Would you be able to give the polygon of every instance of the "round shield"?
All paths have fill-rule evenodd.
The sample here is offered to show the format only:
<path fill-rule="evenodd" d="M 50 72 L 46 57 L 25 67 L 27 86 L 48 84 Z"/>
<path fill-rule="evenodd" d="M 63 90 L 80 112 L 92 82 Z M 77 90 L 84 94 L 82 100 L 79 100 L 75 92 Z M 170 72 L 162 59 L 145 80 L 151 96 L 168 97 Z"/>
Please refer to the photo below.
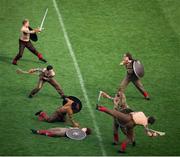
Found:
<path fill-rule="evenodd" d="M 35 42 L 38 41 L 38 38 L 36 33 L 32 33 L 34 34 L 30 34 L 30 39 Z M 29 30 L 33 30 L 30 26 L 29 29 Z"/>
<path fill-rule="evenodd" d="M 144 68 L 140 61 L 138 59 L 136 62 L 136 59 L 133 63 L 133 69 L 135 74 L 138 78 L 142 78 L 144 75 Z"/>
<path fill-rule="evenodd" d="M 71 128 L 73 129 L 68 129 L 66 132 L 66 136 L 70 138 L 70 139 L 77 140 L 82 140 L 86 137 L 86 133 L 80 129 L 78 128 Z"/>
<path fill-rule="evenodd" d="M 81 102 L 77 97 L 73 96 L 68 96 L 66 97 L 74 101 L 74 104 L 73 102 L 72 107 L 73 113 L 78 113 L 82 108 L 82 103 Z M 66 100 L 63 100 L 63 105 L 64 105 L 68 102 Z"/>

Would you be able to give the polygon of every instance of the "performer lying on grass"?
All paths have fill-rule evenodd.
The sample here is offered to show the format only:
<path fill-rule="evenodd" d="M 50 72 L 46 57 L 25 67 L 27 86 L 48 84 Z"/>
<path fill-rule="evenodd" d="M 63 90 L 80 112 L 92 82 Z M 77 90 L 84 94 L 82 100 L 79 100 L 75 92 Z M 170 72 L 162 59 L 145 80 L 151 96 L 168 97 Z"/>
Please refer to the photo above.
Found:
<path fill-rule="evenodd" d="M 151 116 L 150 117 L 144 116 L 146 115 L 142 112 L 131 112 L 128 114 L 123 113 L 116 110 L 110 110 L 107 108 L 106 107 L 97 105 L 96 108 L 99 111 L 104 112 L 118 119 L 119 124 L 123 126 L 125 129 L 125 131 L 123 132 L 126 136 L 127 138 L 123 141 L 121 145 L 121 149 L 118 151 L 121 153 L 125 152 L 126 148 L 126 145 L 130 143 L 134 145 L 132 146 L 135 146 L 134 129 L 135 126 L 138 125 L 144 126 L 146 134 L 151 137 L 152 137 L 160 135 L 156 132 L 155 132 L 148 128 L 148 124 L 153 124 L 155 122 L 155 118 Z"/>
<path fill-rule="evenodd" d="M 72 128 L 67 128 L 55 127 L 57 128 L 52 128 L 45 130 L 39 130 L 31 129 L 32 133 L 35 134 L 43 135 L 51 137 L 67 137 L 66 134 L 67 131 L 71 129 L 74 129 Z M 82 131 L 86 133 L 86 135 L 90 135 L 91 133 L 91 129 L 89 128 L 81 128 Z"/>
<path fill-rule="evenodd" d="M 79 112 L 81 109 L 81 104 L 78 103 L 67 97 L 64 97 L 65 104 L 64 105 L 59 107 L 52 115 L 49 116 L 45 113 L 47 112 L 39 111 L 38 112 L 34 114 L 39 117 L 37 118 L 41 121 L 45 121 L 49 123 L 57 122 L 57 121 L 61 122 L 65 122 L 66 120 L 66 114 L 67 114 L 70 121 L 73 127 L 79 127 L 79 124 L 73 120 L 73 114 Z"/>

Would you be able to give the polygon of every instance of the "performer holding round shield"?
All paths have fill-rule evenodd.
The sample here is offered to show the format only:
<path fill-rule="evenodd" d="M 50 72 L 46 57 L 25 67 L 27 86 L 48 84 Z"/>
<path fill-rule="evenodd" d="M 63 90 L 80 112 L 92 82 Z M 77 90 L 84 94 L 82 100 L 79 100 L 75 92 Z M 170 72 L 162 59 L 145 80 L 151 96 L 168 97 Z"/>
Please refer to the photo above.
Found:
<path fill-rule="evenodd" d="M 133 59 L 131 54 L 129 53 L 125 53 L 127 54 L 124 54 L 123 60 L 120 64 L 120 65 L 124 65 L 125 66 L 127 70 L 127 74 L 123 80 L 120 85 L 119 91 L 120 91 L 124 92 L 129 83 L 132 82 L 135 86 L 143 95 L 146 100 L 150 100 L 149 94 L 147 92 L 144 88 L 142 82 L 141 84 L 140 78 L 144 76 L 144 70 L 143 65 L 139 62 L 141 61 L 135 60 Z"/>
<path fill-rule="evenodd" d="M 41 32 L 41 29 L 32 29 L 29 24 L 29 20 L 27 19 L 26 19 L 22 21 L 23 26 L 22 26 L 20 31 L 19 46 L 19 51 L 17 55 L 15 57 L 12 62 L 12 64 L 17 65 L 17 61 L 23 56 L 24 50 L 26 48 L 39 58 L 39 60 L 43 61 L 44 62 L 48 62 L 43 58 L 42 54 L 37 51 L 31 42 L 31 40 L 36 41 L 38 40 L 36 33 L 39 32 Z"/>

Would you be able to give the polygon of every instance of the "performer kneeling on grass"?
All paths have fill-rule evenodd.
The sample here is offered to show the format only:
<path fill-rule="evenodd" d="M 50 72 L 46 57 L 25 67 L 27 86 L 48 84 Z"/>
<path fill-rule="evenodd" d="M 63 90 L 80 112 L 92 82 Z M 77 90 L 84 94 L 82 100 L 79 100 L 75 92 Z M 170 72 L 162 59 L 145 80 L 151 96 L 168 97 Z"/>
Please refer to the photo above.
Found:
<path fill-rule="evenodd" d="M 148 128 L 148 124 L 153 124 L 155 122 L 155 118 L 151 116 L 147 118 L 143 112 L 131 112 L 128 114 L 123 113 L 115 110 L 110 110 L 107 108 L 106 107 L 97 105 L 96 108 L 99 111 L 104 112 L 118 119 L 119 124 L 123 126 L 125 128 L 125 132 L 123 132 L 126 136 L 127 138 L 123 141 L 121 145 L 121 149 L 119 151 L 120 153 L 124 153 L 126 149 L 126 145 L 130 143 L 134 145 L 132 146 L 135 146 L 134 129 L 135 126 L 138 125 L 144 126 L 146 134 L 151 137 L 157 136 L 161 134 L 159 134 Z"/>
<path fill-rule="evenodd" d="M 53 86 L 60 95 L 62 98 L 64 95 L 64 93 L 61 87 L 58 83 L 53 77 L 55 76 L 55 73 L 53 69 L 53 66 L 49 65 L 48 64 L 47 68 L 40 69 L 42 68 L 31 69 L 30 68 L 29 73 L 40 72 L 38 85 L 37 86 L 35 89 L 33 89 L 29 95 L 29 98 L 32 98 L 35 94 L 39 92 L 43 85 L 43 84 L 47 82 Z"/>
<path fill-rule="evenodd" d="M 78 103 L 74 101 L 70 98 L 66 97 L 64 97 L 64 101 L 63 103 L 64 105 L 58 108 L 57 109 L 51 116 L 49 116 L 45 113 L 47 112 L 39 111 L 38 112 L 34 114 L 39 117 L 37 118 L 41 121 L 45 121 L 49 123 L 58 122 L 56 121 L 61 122 L 65 122 L 66 120 L 66 114 L 67 114 L 70 121 L 73 127 L 79 127 L 79 124 L 73 120 L 73 114 L 78 113 L 81 109 L 82 108 L 81 103 Z"/>
<path fill-rule="evenodd" d="M 135 60 L 133 59 L 131 54 L 129 52 L 125 54 L 124 55 L 123 60 L 120 64 L 120 65 L 124 65 L 125 66 L 127 70 L 127 74 L 123 80 L 120 85 L 119 91 L 124 92 L 129 83 L 132 82 L 135 86 L 143 95 L 146 100 L 150 100 L 149 94 L 146 92 L 140 79 L 136 76 L 133 68 L 133 64 Z"/>
<path fill-rule="evenodd" d="M 30 40 L 30 34 L 34 34 L 41 31 L 40 29 L 29 30 L 29 21 L 28 19 L 24 19 L 22 23 L 23 25 L 21 29 L 21 32 L 19 42 L 19 51 L 15 58 L 13 60 L 12 64 L 17 65 L 17 62 L 23 55 L 25 47 L 29 49 L 32 53 L 38 57 L 39 59 L 40 60 L 44 62 L 48 62 L 44 59 L 43 58 L 42 54 L 37 51 L 34 47 Z"/>
<path fill-rule="evenodd" d="M 65 128 L 55 127 L 57 128 L 52 128 L 45 130 L 39 130 L 31 129 L 32 133 L 35 134 L 43 135 L 51 137 L 69 137 L 66 135 L 67 131 L 68 131 L 72 129 L 75 129 L 73 128 Z M 91 129 L 89 128 L 81 128 L 81 130 L 85 133 L 87 134 L 85 135 L 90 135 L 91 133 Z"/>

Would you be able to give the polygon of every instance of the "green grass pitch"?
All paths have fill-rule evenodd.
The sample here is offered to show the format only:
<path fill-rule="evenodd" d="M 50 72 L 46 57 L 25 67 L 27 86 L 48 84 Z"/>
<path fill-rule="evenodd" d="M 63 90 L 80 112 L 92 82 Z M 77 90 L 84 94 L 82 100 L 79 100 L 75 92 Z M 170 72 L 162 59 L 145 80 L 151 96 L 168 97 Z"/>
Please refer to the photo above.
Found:
<path fill-rule="evenodd" d="M 151 101 L 145 101 L 133 85 L 129 85 L 125 93 L 130 107 L 138 111 L 143 111 L 148 115 L 154 115 L 157 119 L 156 123 L 151 128 L 166 132 L 165 137 L 150 138 L 145 135 L 142 127 L 136 127 L 136 138 L 137 146 L 133 148 L 129 146 L 125 155 L 133 156 L 146 155 L 180 155 L 180 125 L 179 121 L 180 101 L 179 93 L 180 89 L 179 82 L 180 84 L 180 19 L 180 0 L 56 0 L 57 4 L 63 18 L 64 24 L 74 51 L 84 80 L 84 84 L 89 98 L 102 139 L 103 146 L 108 156 L 116 156 L 119 146 L 112 146 L 112 118 L 95 110 L 95 105 L 99 90 L 103 90 L 113 95 L 116 93 L 120 82 L 123 78 L 126 70 L 118 65 L 124 52 L 131 51 L 134 57 L 142 61 L 145 68 L 145 75 L 142 81 L 144 85 L 151 97 Z M 0 112 L 0 155 L 55 155 L 59 156 L 82 155 L 102 156 L 102 152 L 96 134 L 89 109 L 83 96 L 78 77 L 63 34 L 62 28 L 59 23 L 57 14 L 52 0 L 40 0 L 36 1 L 24 0 L 0 0 Z M 56 79 L 61 83 L 66 95 L 74 95 L 80 98 L 83 103 L 83 109 L 79 114 L 75 115 L 75 119 L 80 122 L 81 126 L 93 128 L 93 134 L 84 140 L 80 141 L 75 141 L 65 138 L 50 138 L 43 136 L 32 135 L 29 128 L 42 129 L 59 126 L 70 126 L 66 123 L 58 123 L 50 124 L 43 122 L 39 122 L 33 114 L 41 108 L 49 113 L 54 111 L 61 102 L 57 93 L 50 85 L 46 84 L 40 92 L 32 100 L 27 97 L 30 91 L 36 86 L 37 80 L 37 76 L 22 75 L 17 75 L 15 71 L 17 67 L 21 68 L 27 70 L 33 67 L 43 67 L 49 64 L 53 64 L 56 72 Z M 48 64 L 43 64 L 33 55 L 29 51 L 25 50 L 23 58 L 19 61 L 17 66 L 11 64 L 12 59 L 16 54 L 18 50 L 18 39 L 21 22 L 24 18 L 28 18 L 33 28 L 39 26 L 46 7 L 50 8 L 44 25 L 45 29 L 39 36 L 39 41 L 33 44 L 44 56 L 48 60 Z M 114 105 L 106 99 L 101 102 L 110 108 Z M 120 138 L 122 141 L 125 137 L 120 132 Z"/>

